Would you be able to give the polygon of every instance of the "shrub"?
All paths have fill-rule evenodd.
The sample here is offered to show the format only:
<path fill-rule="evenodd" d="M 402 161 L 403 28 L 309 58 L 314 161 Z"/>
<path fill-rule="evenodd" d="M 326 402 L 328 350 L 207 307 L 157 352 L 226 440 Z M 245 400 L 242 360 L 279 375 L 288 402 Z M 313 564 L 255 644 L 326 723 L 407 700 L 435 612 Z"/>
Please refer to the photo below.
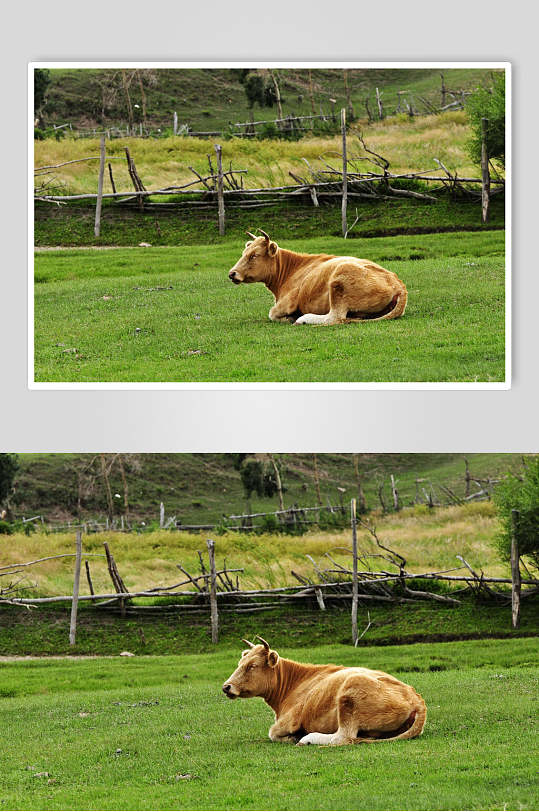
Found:
<path fill-rule="evenodd" d="M 489 158 L 498 160 L 503 166 L 505 162 L 505 72 L 493 75 L 493 85 L 492 90 L 482 87 L 477 89 L 467 100 L 466 109 L 471 126 L 472 134 L 467 146 L 470 157 L 476 163 L 481 163 L 481 118 L 488 118 L 487 139 L 487 146 Z"/>
<path fill-rule="evenodd" d="M 494 493 L 494 499 L 501 522 L 502 528 L 496 540 L 499 553 L 504 560 L 510 560 L 513 528 L 512 523 L 512 510 L 519 510 L 515 531 L 521 556 L 527 556 L 539 569 L 539 457 L 535 457 L 526 461 L 526 467 L 522 477 L 512 474 L 508 474 L 505 480 L 498 485 Z"/>
<path fill-rule="evenodd" d="M 0 520 L 0 534 L 11 535 L 14 531 L 11 523 L 9 522 Z"/>

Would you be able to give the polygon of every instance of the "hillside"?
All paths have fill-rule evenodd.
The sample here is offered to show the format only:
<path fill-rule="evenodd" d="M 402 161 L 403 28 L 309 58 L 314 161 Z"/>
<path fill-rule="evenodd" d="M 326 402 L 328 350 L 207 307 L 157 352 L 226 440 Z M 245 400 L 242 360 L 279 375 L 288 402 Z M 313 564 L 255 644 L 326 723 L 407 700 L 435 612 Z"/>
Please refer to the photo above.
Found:
<path fill-rule="evenodd" d="M 222 69 L 176 69 L 161 68 L 153 70 L 126 71 L 129 98 L 134 110 L 135 123 L 142 120 L 142 111 L 146 106 L 146 123 L 153 127 L 172 127 L 173 113 L 177 111 L 180 124 L 188 123 L 192 129 L 205 131 L 226 128 L 231 123 L 248 121 L 250 115 L 246 95 L 239 79 L 240 70 Z M 51 79 L 43 112 L 46 123 L 69 123 L 78 128 L 124 124 L 128 121 L 127 96 L 120 69 L 55 69 L 50 71 Z M 383 103 L 387 110 L 395 110 L 398 91 L 406 91 L 405 97 L 414 104 L 421 105 L 420 96 L 437 105 L 441 103 L 441 86 L 440 71 L 435 69 L 364 69 L 348 71 L 349 90 L 356 115 L 366 117 L 365 98 L 369 96 L 371 110 L 375 108 L 375 87 L 381 90 Z M 275 70 L 279 81 L 284 115 L 312 115 L 308 69 Z M 314 108 L 317 115 L 321 108 L 329 114 L 331 106 L 330 99 L 334 99 L 335 110 L 347 104 L 342 70 L 314 68 L 311 72 Z M 451 90 L 470 89 L 491 82 L 491 71 L 479 69 L 444 69 L 445 86 Z M 277 117 L 276 107 L 262 108 L 255 106 L 256 119 L 271 119 Z"/>
<path fill-rule="evenodd" d="M 239 473 L 234 466 L 234 454 L 141 454 L 127 457 L 126 465 L 130 515 L 133 519 L 154 520 L 158 518 L 159 502 L 164 501 L 167 515 L 175 515 L 184 523 L 206 523 L 219 521 L 223 514 L 243 512 L 246 503 Z M 66 520 L 75 518 L 77 513 L 77 470 L 90 461 L 93 455 L 69 454 L 22 454 L 12 502 L 15 514 L 19 516 L 41 514 L 48 520 Z M 361 454 L 359 464 L 369 508 L 379 508 L 378 488 L 383 481 L 386 503 L 390 503 L 389 475 L 394 473 L 403 504 L 410 504 L 414 498 L 417 478 L 444 485 L 463 496 L 465 467 L 463 454 Z M 340 498 L 347 502 L 357 491 L 352 454 L 320 454 L 318 460 L 322 501 L 338 504 Z M 316 505 L 312 454 L 278 454 L 282 467 L 285 504 Z M 495 477 L 510 468 L 519 469 L 523 463 L 520 455 L 492 454 L 472 454 L 468 456 L 472 476 Z M 106 514 L 106 497 L 102 481 L 97 480 L 93 492 L 82 496 L 82 516 L 89 517 Z M 256 511 L 278 509 L 277 497 L 268 498 L 252 495 L 251 506 Z M 123 485 L 117 466 L 111 473 L 111 489 L 122 496 L 115 501 L 123 506 Z"/>

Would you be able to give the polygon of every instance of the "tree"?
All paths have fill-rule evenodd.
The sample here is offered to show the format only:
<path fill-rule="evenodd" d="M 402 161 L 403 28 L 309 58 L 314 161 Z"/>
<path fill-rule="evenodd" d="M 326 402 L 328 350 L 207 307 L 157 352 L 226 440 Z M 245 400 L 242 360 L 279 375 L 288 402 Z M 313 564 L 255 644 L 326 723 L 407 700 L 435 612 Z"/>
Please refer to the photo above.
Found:
<path fill-rule="evenodd" d="M 522 475 L 508 474 L 504 480 L 497 486 L 494 492 L 494 498 L 501 524 L 501 531 L 496 540 L 498 550 L 503 560 L 509 561 L 511 554 L 511 543 L 513 531 L 512 510 L 518 510 L 518 520 L 514 530 L 518 544 L 520 556 L 527 556 L 534 566 L 539 568 L 539 456 L 526 460 L 526 465 Z"/>
<path fill-rule="evenodd" d="M 266 455 L 266 460 L 262 456 L 243 454 L 236 454 L 235 467 L 239 471 L 244 491 L 247 504 L 247 512 L 251 513 L 250 501 L 253 493 L 255 493 L 260 497 L 272 497 L 282 486 L 278 465 L 275 461 L 270 459 L 271 455 Z M 277 466 L 278 478 L 275 471 Z"/>
<path fill-rule="evenodd" d="M 47 90 L 50 83 L 50 72 L 46 69 L 34 69 L 34 116 L 39 119 L 41 118 L 41 111 L 44 104 Z"/>
<path fill-rule="evenodd" d="M 34 112 L 38 114 L 45 101 L 46 92 L 50 83 L 50 72 L 46 69 L 34 69 Z"/>
<path fill-rule="evenodd" d="M 265 472 L 265 478 L 264 485 L 266 491 L 274 485 L 279 497 L 279 508 L 282 512 L 284 510 L 283 491 L 280 460 L 276 460 L 273 454 L 267 454 L 268 458 L 272 467 L 273 473 L 272 477 L 270 472 Z"/>
<path fill-rule="evenodd" d="M 359 514 L 363 514 L 367 512 L 367 508 L 365 496 L 363 488 L 362 473 L 361 475 L 359 464 L 359 454 L 353 454 L 353 461 L 358 491 L 357 511 Z"/>
<path fill-rule="evenodd" d="M 280 111 L 280 115 L 282 115 L 281 100 L 279 88 L 275 75 L 270 71 L 251 71 L 246 74 L 244 72 L 238 77 L 244 88 L 248 103 L 249 108 L 252 110 L 257 102 L 260 107 L 271 107 L 277 103 Z"/>
<path fill-rule="evenodd" d="M 7 501 L 12 491 L 15 476 L 19 468 L 18 454 L 0 453 L 0 505 Z"/>
<path fill-rule="evenodd" d="M 466 110 L 470 124 L 472 133 L 467 145 L 469 155 L 474 162 L 479 164 L 481 160 L 481 118 L 488 118 L 487 141 L 487 148 L 489 159 L 498 160 L 503 167 L 505 163 L 505 72 L 493 74 L 493 85 L 491 89 L 483 87 L 478 88 L 468 98 L 466 105 Z"/>
<path fill-rule="evenodd" d="M 320 489 L 320 483 L 318 465 L 318 455 L 313 453 L 313 474 L 315 489 L 317 500 L 317 505 L 321 505 L 322 501 Z"/>

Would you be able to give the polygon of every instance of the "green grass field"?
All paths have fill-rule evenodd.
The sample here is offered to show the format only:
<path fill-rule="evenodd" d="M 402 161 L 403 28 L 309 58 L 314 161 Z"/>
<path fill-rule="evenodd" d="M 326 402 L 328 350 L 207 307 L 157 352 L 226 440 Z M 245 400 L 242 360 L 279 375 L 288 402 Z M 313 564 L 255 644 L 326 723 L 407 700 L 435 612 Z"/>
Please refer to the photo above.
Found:
<path fill-rule="evenodd" d="M 186 614 L 170 605 L 179 602 L 177 598 L 139 599 L 134 600 L 134 607 L 123 619 L 116 610 L 95 608 L 88 602 L 79 603 L 76 646 L 69 646 L 70 606 L 68 602 L 40 606 L 30 611 L 22 607 L 4 606 L 0 608 L 0 656 L 76 655 L 117 655 L 125 649 L 138 655 L 170 655 L 207 654 L 216 650 L 211 638 L 209 608 L 199 614 Z M 361 632 L 371 624 L 359 642 L 359 648 L 374 646 L 385 648 L 401 644 L 501 638 L 528 638 L 537 635 L 539 627 L 539 600 L 529 597 L 523 603 L 519 628 L 515 631 L 511 625 L 511 609 L 509 601 L 476 600 L 461 594 L 462 605 L 456 607 L 430 600 L 412 604 L 394 604 L 359 601 L 358 624 Z M 250 616 L 221 610 L 219 617 L 219 650 L 235 647 L 240 639 L 260 632 L 283 647 L 312 647 L 332 642 L 347 645 L 351 642 L 350 603 L 332 602 L 326 596 L 327 610 L 321 612 L 314 598 L 310 601 L 301 600 L 279 607 L 271 606 Z M 414 585 L 421 589 L 433 590 L 432 582 L 418 582 Z M 150 603 L 160 605 L 159 611 L 143 609 Z"/>
<path fill-rule="evenodd" d="M 265 206 L 254 212 L 248 209 L 226 208 L 226 236 L 219 237 L 215 209 L 199 210 L 186 216 L 177 210 L 164 208 L 155 213 L 115 205 L 105 200 L 103 205 L 100 237 L 94 236 L 95 206 L 82 201 L 59 207 L 44 203 L 36 203 L 34 240 L 36 247 L 137 246 L 141 242 L 149 242 L 152 246 L 224 245 L 237 240 L 239 245 L 243 244 L 248 230 L 265 226 L 279 241 L 315 238 L 329 238 L 342 236 L 340 206 L 323 204 L 317 208 L 297 202 Z M 382 202 L 363 200 L 358 208 L 360 219 L 349 235 L 349 252 L 361 238 L 451 232 L 499 230 L 504 228 L 504 196 L 493 197 L 488 226 L 481 225 L 480 209 L 476 201 L 454 200 L 442 195 L 435 205 L 408 198 Z"/>
<path fill-rule="evenodd" d="M 108 381 L 161 382 L 240 381 L 314 382 L 437 381 L 504 381 L 504 235 L 497 232 L 441 234 L 372 239 L 364 245 L 333 238 L 287 241 L 286 247 L 301 251 L 363 254 L 395 271 L 407 284 L 410 302 L 404 319 L 315 329 L 268 322 L 267 314 L 273 298 L 262 285 L 232 287 L 226 273 L 239 256 L 244 243 L 177 248 L 119 249 L 105 251 L 71 250 L 37 253 L 35 265 L 35 381 Z"/>
<path fill-rule="evenodd" d="M 160 657 L 11 662 L 1 664 L 2 748 L 0 803 L 7 809 L 458 809 L 476 810 L 535 809 L 538 802 L 532 729 L 536 714 L 537 682 L 537 640 L 463 642 L 356 650 L 340 645 L 295 650 L 281 647 L 276 640 L 270 642 L 285 656 L 305 661 L 359 664 L 385 670 L 412 684 L 425 698 L 429 712 L 424 735 L 416 740 L 339 748 L 300 747 L 271 743 L 266 735 L 273 715 L 261 700 L 227 701 L 219 689 L 236 665 L 242 644 L 213 654 Z"/>

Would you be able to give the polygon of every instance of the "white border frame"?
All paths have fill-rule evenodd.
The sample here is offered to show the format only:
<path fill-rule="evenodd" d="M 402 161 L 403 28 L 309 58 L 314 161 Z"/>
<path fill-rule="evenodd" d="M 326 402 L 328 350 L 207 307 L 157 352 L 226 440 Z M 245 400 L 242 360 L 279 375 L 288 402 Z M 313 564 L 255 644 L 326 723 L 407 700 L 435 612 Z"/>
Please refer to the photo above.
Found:
<path fill-rule="evenodd" d="M 375 62 L 264 61 L 217 61 L 161 62 L 145 61 L 131 62 L 122 60 L 117 62 L 29 62 L 28 67 L 28 389 L 33 390 L 322 390 L 506 390 L 511 389 L 512 373 L 511 337 L 512 333 L 511 265 L 512 199 L 511 62 L 478 62 L 390 61 Z M 405 69 L 424 68 L 441 69 L 472 68 L 505 70 L 506 98 L 506 140 L 505 247 L 505 380 L 501 382 L 319 382 L 119 382 L 35 382 L 34 377 L 34 196 L 33 188 L 34 148 L 33 72 L 35 68 L 65 68 L 74 69 L 97 68 L 164 68 L 175 69 L 265 67 L 270 66 L 274 68 L 299 68 Z"/>

